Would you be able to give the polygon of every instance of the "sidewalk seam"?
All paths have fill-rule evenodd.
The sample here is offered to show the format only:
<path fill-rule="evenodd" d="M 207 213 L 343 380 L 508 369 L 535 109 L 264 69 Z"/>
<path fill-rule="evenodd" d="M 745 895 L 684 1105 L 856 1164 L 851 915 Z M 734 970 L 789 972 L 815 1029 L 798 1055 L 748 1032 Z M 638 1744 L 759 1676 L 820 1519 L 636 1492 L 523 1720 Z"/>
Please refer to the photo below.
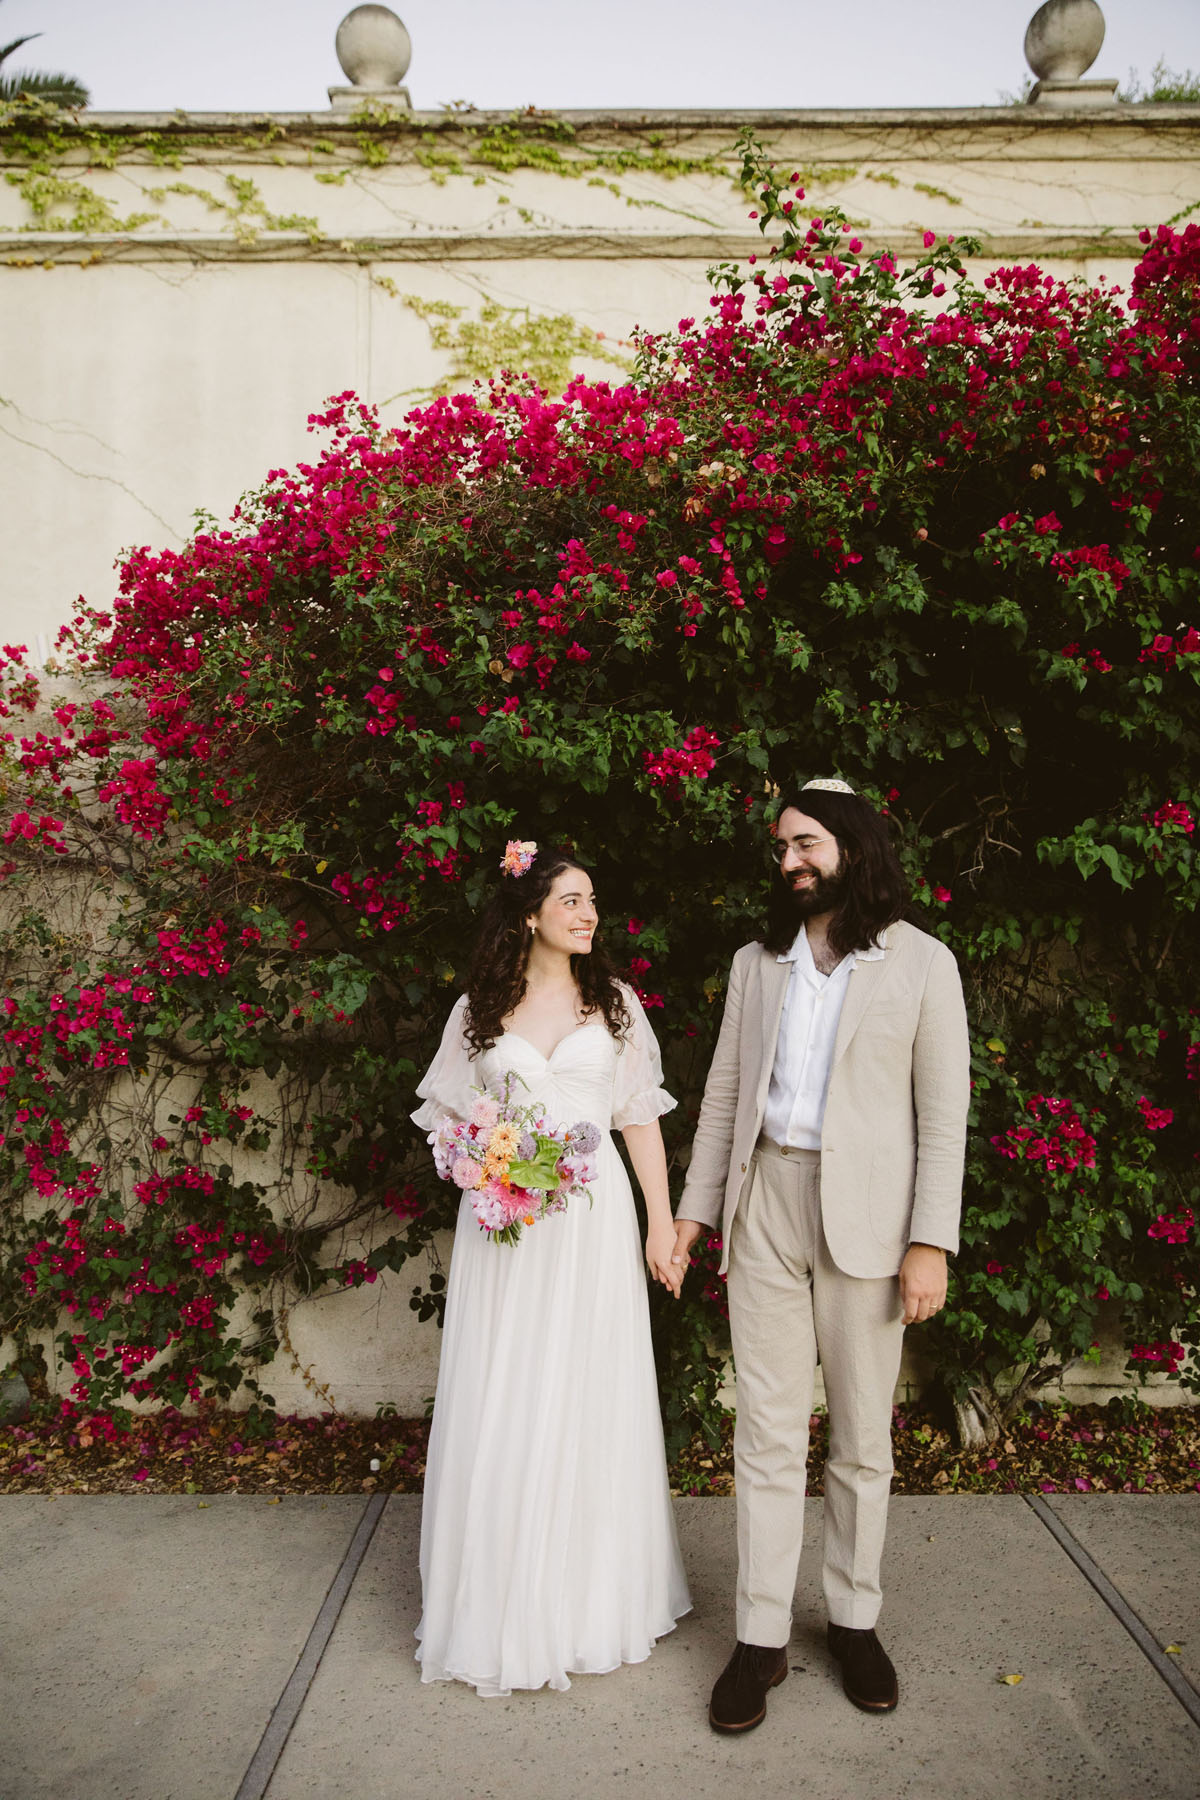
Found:
<path fill-rule="evenodd" d="M 1200 1728 L 1200 1695 L 1173 1660 L 1164 1653 L 1157 1640 L 1102 1569 L 1041 1495 L 1025 1494 L 1023 1498 L 1127 1631 L 1196 1725 Z"/>
<path fill-rule="evenodd" d="M 387 1503 L 387 1494 L 376 1494 L 369 1499 L 290 1676 L 281 1693 L 236 1794 L 235 1800 L 263 1800 L 291 1731 L 297 1719 L 359 1569 Z"/>

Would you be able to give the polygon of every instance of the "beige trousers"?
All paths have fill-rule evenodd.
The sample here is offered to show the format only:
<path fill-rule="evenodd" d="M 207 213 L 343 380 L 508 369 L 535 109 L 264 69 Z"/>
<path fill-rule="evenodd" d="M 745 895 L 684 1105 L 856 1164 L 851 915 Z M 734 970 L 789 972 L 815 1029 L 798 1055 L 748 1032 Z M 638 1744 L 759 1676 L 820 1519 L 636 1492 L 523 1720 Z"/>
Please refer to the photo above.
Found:
<path fill-rule="evenodd" d="M 819 1354 L 829 1411 L 830 1441 L 824 1476 L 823 1586 L 830 1621 L 844 1627 L 873 1628 L 881 1606 L 880 1570 L 892 1470 L 891 1409 L 904 1333 L 897 1278 L 857 1278 L 843 1274 L 830 1257 L 821 1223 L 819 1152 L 787 1149 L 762 1139 L 756 1149 L 749 1192 L 735 1214 L 731 1233 L 728 1294 L 737 1386 L 735 1443 L 738 1537 L 737 1638 L 770 1648 L 788 1643 L 802 1536 L 807 1454 L 815 1369 Z"/>

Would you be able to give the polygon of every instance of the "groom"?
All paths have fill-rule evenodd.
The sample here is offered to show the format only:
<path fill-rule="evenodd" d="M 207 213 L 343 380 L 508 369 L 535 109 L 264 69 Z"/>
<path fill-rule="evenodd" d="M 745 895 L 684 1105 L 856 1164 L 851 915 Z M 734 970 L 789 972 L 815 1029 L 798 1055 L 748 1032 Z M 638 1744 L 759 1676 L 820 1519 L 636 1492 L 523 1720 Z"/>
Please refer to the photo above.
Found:
<path fill-rule="evenodd" d="M 767 1691 L 784 1680 L 803 1521 L 808 1432 L 816 1360 L 822 1364 L 831 1431 L 825 1473 L 823 1572 L 830 1646 L 850 1701 L 868 1712 L 889 1712 L 899 1700 L 895 1671 L 874 1630 L 881 1603 L 880 1572 L 891 1472 L 891 1408 L 905 1325 L 934 1316 L 946 1301 L 946 1253 L 956 1251 L 969 1089 L 968 1033 L 957 965 L 946 946 L 900 919 L 907 888 L 883 819 L 842 780 L 820 778 L 787 798 L 778 817 L 773 847 L 777 866 L 763 939 L 737 951 L 677 1221 L 676 1257 L 684 1263 L 702 1231 L 722 1230 L 737 1384 L 735 1451 L 738 1533 L 737 1646 L 713 1690 L 708 1717 L 718 1732 L 751 1730 L 765 1717 Z"/>

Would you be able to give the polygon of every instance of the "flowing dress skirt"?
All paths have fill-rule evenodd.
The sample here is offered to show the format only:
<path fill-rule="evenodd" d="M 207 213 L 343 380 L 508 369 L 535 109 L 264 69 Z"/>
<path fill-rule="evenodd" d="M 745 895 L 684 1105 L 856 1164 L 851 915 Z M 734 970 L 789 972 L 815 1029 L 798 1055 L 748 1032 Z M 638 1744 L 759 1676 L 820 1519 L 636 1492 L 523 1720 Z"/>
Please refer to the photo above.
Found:
<path fill-rule="evenodd" d="M 690 1607 L 668 1489 L 644 1275 L 633 1196 L 616 1146 L 604 1132 L 592 1198 L 528 1227 L 517 1247 L 494 1244 L 480 1231 L 465 1195 L 461 1203 L 449 1279 L 440 1371 L 427 1466 L 421 1540 L 423 1615 L 417 1632 L 423 1681 L 460 1679 L 487 1696 L 507 1695 L 513 1688 L 568 1687 L 571 1672 L 602 1673 L 643 1659 Z"/>

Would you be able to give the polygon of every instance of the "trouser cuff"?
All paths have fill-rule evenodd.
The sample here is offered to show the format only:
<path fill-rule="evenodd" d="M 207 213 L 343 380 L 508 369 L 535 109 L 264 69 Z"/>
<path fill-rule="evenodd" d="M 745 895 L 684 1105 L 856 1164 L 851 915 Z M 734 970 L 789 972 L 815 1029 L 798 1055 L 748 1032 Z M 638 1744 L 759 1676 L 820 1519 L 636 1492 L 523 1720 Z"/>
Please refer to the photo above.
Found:
<path fill-rule="evenodd" d="M 862 1601 L 844 1600 L 826 1604 L 829 1622 L 843 1628 L 858 1630 L 869 1630 L 875 1628 L 881 1609 L 881 1600 L 873 1598 Z"/>
<path fill-rule="evenodd" d="M 737 1636 L 739 1641 L 767 1648 L 786 1646 L 790 1640 L 792 1628 L 791 1613 L 781 1608 L 760 1606 L 745 1610 L 739 1607 L 737 1614 Z"/>

